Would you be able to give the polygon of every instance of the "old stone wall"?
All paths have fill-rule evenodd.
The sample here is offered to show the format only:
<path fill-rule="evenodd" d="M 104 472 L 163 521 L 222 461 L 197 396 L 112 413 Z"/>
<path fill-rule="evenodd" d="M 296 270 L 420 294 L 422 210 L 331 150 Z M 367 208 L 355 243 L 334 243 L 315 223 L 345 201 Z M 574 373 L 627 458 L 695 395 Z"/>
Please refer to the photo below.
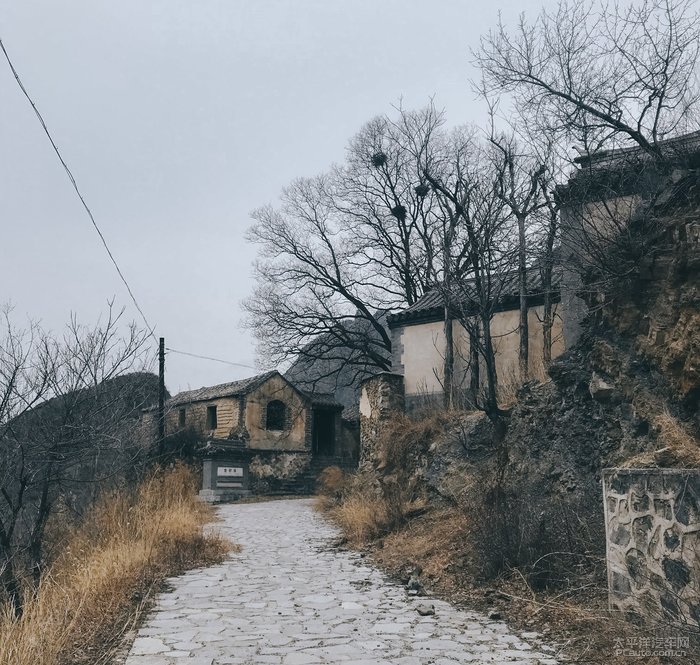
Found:
<path fill-rule="evenodd" d="M 371 464 L 376 456 L 376 444 L 383 429 L 397 413 L 404 413 L 405 409 L 404 378 L 400 375 L 387 373 L 381 373 L 363 382 L 361 388 L 359 411 L 360 411 L 360 465 Z"/>
<path fill-rule="evenodd" d="M 280 453 L 272 450 L 258 450 L 250 462 L 250 486 L 253 493 L 258 495 L 303 494 L 308 494 L 313 492 L 315 485 L 315 476 L 311 468 L 311 456 L 309 451 L 289 452 Z"/>
<path fill-rule="evenodd" d="M 609 593 L 610 605 L 624 613 L 696 628 L 700 626 L 700 471 L 683 469 L 653 469 L 607 469 L 603 475 Z"/>
<path fill-rule="evenodd" d="M 193 429 L 204 436 L 223 439 L 233 436 L 237 433 L 240 427 L 240 399 L 236 397 L 227 397 L 209 400 L 205 402 L 198 402 L 176 406 L 166 411 L 165 418 L 165 428 L 166 436 L 174 434 L 188 428 Z M 207 407 L 216 407 L 217 421 L 217 427 L 213 429 L 207 429 Z M 184 416 L 181 421 L 181 415 L 184 411 Z"/>
<path fill-rule="evenodd" d="M 337 455 L 343 459 L 343 461 L 353 465 L 357 465 L 359 459 L 360 447 L 360 431 L 359 422 L 355 421 L 348 421 L 344 420 L 339 416 L 338 421 L 340 423 L 336 431 L 338 432 L 336 445 Z"/>
<path fill-rule="evenodd" d="M 276 450 L 281 451 L 298 450 L 310 450 L 310 418 L 311 410 L 307 404 L 284 378 L 278 375 L 271 378 L 247 396 L 244 420 L 249 439 L 248 446 L 253 449 Z M 266 429 L 266 411 L 268 403 L 274 400 L 282 401 L 285 405 L 285 429 L 280 431 Z"/>

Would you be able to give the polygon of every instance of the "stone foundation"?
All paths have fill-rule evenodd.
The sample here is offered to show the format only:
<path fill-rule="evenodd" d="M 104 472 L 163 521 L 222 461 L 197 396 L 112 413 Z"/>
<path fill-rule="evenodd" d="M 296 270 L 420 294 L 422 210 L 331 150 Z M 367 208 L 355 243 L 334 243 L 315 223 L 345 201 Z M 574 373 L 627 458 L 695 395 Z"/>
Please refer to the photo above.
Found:
<path fill-rule="evenodd" d="M 677 469 L 607 469 L 603 474 L 609 596 L 610 607 L 624 612 L 631 619 L 643 617 L 649 620 L 700 628 L 700 471 Z"/>

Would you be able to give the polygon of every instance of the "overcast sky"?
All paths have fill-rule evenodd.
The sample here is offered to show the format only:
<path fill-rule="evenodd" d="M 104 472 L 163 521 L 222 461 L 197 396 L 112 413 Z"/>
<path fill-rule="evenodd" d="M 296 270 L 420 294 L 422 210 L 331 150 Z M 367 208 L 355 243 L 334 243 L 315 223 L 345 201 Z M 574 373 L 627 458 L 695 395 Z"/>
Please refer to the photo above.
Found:
<path fill-rule="evenodd" d="M 449 123 L 483 122 L 483 111 L 467 83 L 474 75 L 468 51 L 496 21 L 498 12 L 511 24 L 521 11 L 536 14 L 542 1 L 356 0 L 16 0 L 0 5 L 0 35 L 75 176 L 113 252 L 154 330 L 176 349 L 255 366 L 255 342 L 243 327 L 240 303 L 252 290 L 251 264 L 256 252 L 244 239 L 251 209 L 276 201 L 281 188 L 295 177 L 315 175 L 342 160 L 348 140 L 374 115 L 390 112 L 401 97 L 406 108 L 420 108 L 434 95 L 437 106 L 446 108 Z M 14 303 L 16 319 L 37 318 L 49 329 L 59 330 L 74 311 L 83 322 L 94 322 L 112 298 L 135 320 L 138 314 L 38 124 L 3 60 L 0 64 L 0 303 Z M 239 379 L 256 371 L 168 354 L 166 382 L 171 392 Z"/>

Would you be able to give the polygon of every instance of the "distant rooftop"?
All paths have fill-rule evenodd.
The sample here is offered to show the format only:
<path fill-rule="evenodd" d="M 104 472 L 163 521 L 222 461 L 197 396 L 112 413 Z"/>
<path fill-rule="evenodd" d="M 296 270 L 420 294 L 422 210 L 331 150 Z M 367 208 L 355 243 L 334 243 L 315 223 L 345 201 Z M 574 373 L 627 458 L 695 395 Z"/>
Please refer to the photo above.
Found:
<path fill-rule="evenodd" d="M 245 395 L 253 391 L 274 376 L 278 375 L 284 378 L 276 369 L 244 379 L 236 381 L 179 393 L 166 402 L 169 407 L 176 407 L 182 405 L 228 397 L 237 397 Z M 314 406 L 334 408 L 340 408 L 343 406 L 337 402 L 332 394 L 324 393 L 315 393 L 302 390 L 285 378 L 288 383 L 301 395 L 310 401 Z"/>
<path fill-rule="evenodd" d="M 585 154 L 575 158 L 574 162 L 594 170 L 600 170 L 621 165 L 627 162 L 644 162 L 652 156 L 638 144 L 629 146 L 597 151 L 589 154 Z M 700 130 L 689 133 L 657 141 L 657 145 L 663 154 L 667 155 L 671 161 L 680 160 L 700 153 Z"/>
<path fill-rule="evenodd" d="M 167 402 L 169 406 L 175 406 L 225 397 L 239 396 L 247 394 L 278 373 L 275 369 L 255 376 L 228 383 L 224 383 L 209 387 L 203 387 L 195 390 L 180 392 Z"/>
<path fill-rule="evenodd" d="M 437 287 L 427 292 L 415 303 L 409 307 L 388 317 L 389 328 L 406 323 L 415 323 L 444 320 L 445 301 L 443 289 Z M 516 270 L 507 274 L 493 290 L 498 296 L 499 305 L 496 309 L 502 311 L 519 308 L 519 295 L 517 275 Z M 543 294 L 542 277 L 538 266 L 533 266 L 528 270 L 527 277 L 528 298 L 532 301 L 540 300 Z M 454 301 L 462 300 L 460 307 L 469 306 L 470 290 L 475 289 L 474 280 L 470 279 L 462 282 L 460 286 L 454 289 Z M 555 268 L 552 275 L 552 289 L 555 293 L 553 298 L 558 301 L 561 276 L 561 270 Z"/>

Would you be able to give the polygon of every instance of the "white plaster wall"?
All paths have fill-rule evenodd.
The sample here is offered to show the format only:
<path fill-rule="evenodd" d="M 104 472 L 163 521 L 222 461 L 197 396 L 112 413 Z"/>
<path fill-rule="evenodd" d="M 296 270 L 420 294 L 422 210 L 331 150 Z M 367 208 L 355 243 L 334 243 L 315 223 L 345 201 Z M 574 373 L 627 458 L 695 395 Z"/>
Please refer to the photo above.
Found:
<path fill-rule="evenodd" d="M 359 407 L 360 414 L 368 419 L 371 415 L 371 406 L 369 397 L 368 392 L 366 386 L 363 386 L 361 392 Z"/>
<path fill-rule="evenodd" d="M 445 347 L 444 322 L 435 322 L 404 327 L 401 339 L 403 345 L 402 362 L 404 369 L 405 388 L 406 394 L 434 393 L 442 391 L 441 381 L 444 375 L 443 370 Z"/>
<path fill-rule="evenodd" d="M 442 392 L 443 366 L 446 346 L 443 321 L 403 327 L 398 337 L 403 346 L 401 357 L 405 380 L 406 395 L 431 394 Z M 496 354 L 496 361 L 499 384 L 518 382 L 519 335 L 518 331 L 519 313 L 516 309 L 494 314 L 491 324 L 492 338 Z M 542 325 L 543 305 L 529 309 L 528 320 L 530 329 L 529 350 L 529 366 L 532 378 L 544 378 Z M 455 348 L 455 386 L 467 388 L 469 384 L 469 372 L 468 368 L 470 348 L 468 333 L 458 322 L 454 322 L 453 336 Z M 562 322 L 555 305 L 555 319 L 552 331 L 552 357 L 555 358 L 564 351 L 564 340 L 562 332 Z M 481 373 L 485 377 L 485 368 L 481 359 Z"/>

